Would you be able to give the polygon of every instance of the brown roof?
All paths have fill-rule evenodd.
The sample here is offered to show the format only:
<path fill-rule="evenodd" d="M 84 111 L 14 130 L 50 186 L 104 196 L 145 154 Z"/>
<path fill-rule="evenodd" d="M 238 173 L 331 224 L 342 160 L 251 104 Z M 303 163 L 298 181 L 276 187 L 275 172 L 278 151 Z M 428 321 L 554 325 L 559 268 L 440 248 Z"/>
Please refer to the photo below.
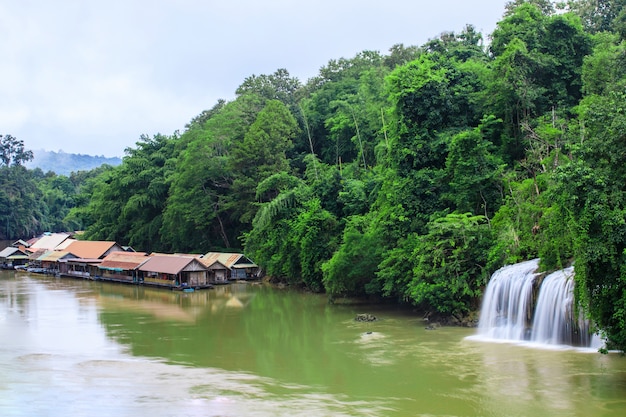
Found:
<path fill-rule="evenodd" d="M 103 257 L 106 253 L 108 251 L 118 244 L 114 242 L 108 241 L 75 241 L 66 247 L 65 250 L 74 254 L 80 258 L 86 258 L 97 259 Z"/>
<path fill-rule="evenodd" d="M 48 252 L 46 249 L 34 249 L 32 247 L 27 249 L 28 253 L 29 251 L 29 259 L 31 260 L 35 260 L 45 253 Z"/>
<path fill-rule="evenodd" d="M 194 270 L 206 270 L 206 267 L 195 258 L 196 257 L 168 255 L 155 255 L 151 257 L 137 269 L 141 271 L 163 273 L 175 275 L 186 269 L 190 264 L 195 263 L 197 268 Z"/>
<path fill-rule="evenodd" d="M 100 265 L 100 268 L 107 269 L 112 269 L 133 270 L 149 259 L 145 252 L 134 252 L 116 251 L 108 254 L 103 260 Z"/>

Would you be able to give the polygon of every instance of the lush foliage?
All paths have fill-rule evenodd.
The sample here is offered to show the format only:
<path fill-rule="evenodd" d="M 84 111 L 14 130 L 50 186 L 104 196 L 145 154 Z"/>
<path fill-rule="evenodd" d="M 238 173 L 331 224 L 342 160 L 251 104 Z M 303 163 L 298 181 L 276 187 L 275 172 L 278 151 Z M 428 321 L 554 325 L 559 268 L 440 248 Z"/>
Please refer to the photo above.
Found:
<path fill-rule="evenodd" d="M 119 166 L 68 179 L 26 170 L 20 165 L 30 156 L 12 136 L 4 137 L 1 150 L 0 227 L 6 236 L 29 234 L 45 228 L 85 227 L 87 237 L 113 240 L 149 251 L 205 252 L 212 249 L 245 250 L 272 278 L 338 296 L 376 296 L 414 305 L 426 311 L 460 316 L 476 308 L 489 274 L 502 265 L 539 256 L 546 271 L 575 263 L 579 306 L 597 323 L 614 347 L 626 349 L 626 105 L 626 9 L 624 1 L 577 0 L 554 5 L 548 0 L 510 1 L 486 48 L 482 35 L 469 25 L 459 33 L 445 33 L 419 47 L 394 45 L 386 55 L 366 50 L 349 59 L 332 60 L 304 85 L 282 68 L 271 75 L 252 76 L 243 81 L 232 101 L 222 100 L 190 121 L 183 133 L 141 138 Z"/>

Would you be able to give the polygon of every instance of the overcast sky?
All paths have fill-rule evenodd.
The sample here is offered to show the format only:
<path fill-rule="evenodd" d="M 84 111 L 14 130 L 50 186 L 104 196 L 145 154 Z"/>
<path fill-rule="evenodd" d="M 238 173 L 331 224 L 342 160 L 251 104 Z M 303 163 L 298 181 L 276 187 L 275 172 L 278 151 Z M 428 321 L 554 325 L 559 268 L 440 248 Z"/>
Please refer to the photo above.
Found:
<path fill-rule="evenodd" d="M 282 67 L 304 83 L 332 59 L 351 58 L 363 50 L 374 50 L 386 55 L 393 44 L 420 45 L 446 31 L 459 31 L 470 23 L 487 38 L 503 15 L 506 0 L 377 0 L 264 0 L 0 0 L 0 134 L 10 134 L 24 141 L 26 148 L 110 156 L 123 156 L 125 147 L 134 147 L 141 134 L 172 134 L 204 110 L 210 108 L 221 98 L 231 101 L 237 88 L 247 76 L 268 74 Z"/>

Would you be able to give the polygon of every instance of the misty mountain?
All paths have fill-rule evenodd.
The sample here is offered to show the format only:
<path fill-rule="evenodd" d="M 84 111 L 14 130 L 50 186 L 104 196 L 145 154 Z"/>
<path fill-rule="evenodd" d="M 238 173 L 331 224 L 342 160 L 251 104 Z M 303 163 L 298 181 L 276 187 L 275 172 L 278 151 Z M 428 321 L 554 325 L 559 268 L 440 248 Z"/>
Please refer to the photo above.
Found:
<path fill-rule="evenodd" d="M 85 155 L 81 154 L 66 153 L 62 151 L 57 152 L 41 150 L 33 150 L 34 158 L 33 160 L 25 164 L 27 168 L 32 169 L 39 168 L 44 172 L 52 171 L 59 175 L 69 176 L 71 172 L 82 171 L 87 171 L 98 167 L 104 164 L 115 166 L 120 165 L 122 161 L 120 157 L 112 157 Z"/>

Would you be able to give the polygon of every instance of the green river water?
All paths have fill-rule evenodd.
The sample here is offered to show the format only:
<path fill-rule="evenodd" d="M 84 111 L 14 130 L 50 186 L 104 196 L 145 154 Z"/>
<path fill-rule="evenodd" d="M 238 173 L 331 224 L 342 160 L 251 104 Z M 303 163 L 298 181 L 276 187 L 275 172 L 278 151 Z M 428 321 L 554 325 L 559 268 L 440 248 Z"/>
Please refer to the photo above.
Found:
<path fill-rule="evenodd" d="M 421 317 L 407 310 L 345 303 L 329 305 L 325 296 L 278 289 L 260 284 L 233 284 L 209 290 L 185 293 L 123 285 L 47 277 L 2 271 L 0 275 L 0 416 L 154 416 L 586 416 L 626 416 L 626 357 L 616 354 L 602 355 L 594 352 L 559 349 L 544 349 L 472 340 L 475 329 L 445 327 L 429 331 Z M 380 320 L 364 323 L 353 320 L 358 313 L 372 313 Z"/>

